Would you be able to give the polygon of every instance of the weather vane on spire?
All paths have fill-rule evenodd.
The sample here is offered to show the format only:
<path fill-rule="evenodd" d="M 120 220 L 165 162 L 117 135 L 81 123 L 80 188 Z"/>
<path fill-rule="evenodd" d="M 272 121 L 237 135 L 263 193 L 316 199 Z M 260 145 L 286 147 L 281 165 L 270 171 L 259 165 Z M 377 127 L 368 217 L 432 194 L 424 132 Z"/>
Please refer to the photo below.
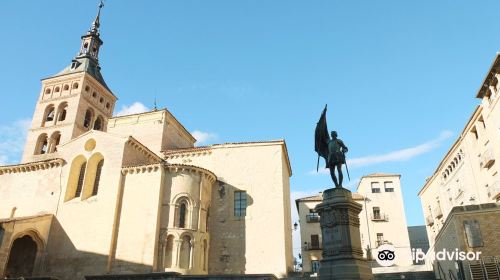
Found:
<path fill-rule="evenodd" d="M 103 0 L 100 0 L 100 3 L 98 7 L 98 12 L 96 17 L 92 24 L 92 29 L 91 27 L 90 33 L 98 34 L 99 33 L 100 21 L 100 16 L 101 10 L 104 6 L 104 4 Z"/>

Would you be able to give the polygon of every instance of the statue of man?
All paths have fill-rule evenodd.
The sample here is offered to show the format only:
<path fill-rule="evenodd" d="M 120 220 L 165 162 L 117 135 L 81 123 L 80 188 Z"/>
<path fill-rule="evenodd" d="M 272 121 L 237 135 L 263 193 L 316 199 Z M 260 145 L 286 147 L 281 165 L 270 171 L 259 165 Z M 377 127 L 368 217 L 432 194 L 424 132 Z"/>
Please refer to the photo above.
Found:
<path fill-rule="evenodd" d="M 326 105 L 316 126 L 315 133 L 315 150 L 318 154 L 317 170 L 319 170 L 319 161 L 320 157 L 324 158 L 326 164 L 326 168 L 329 168 L 331 176 L 336 188 L 342 188 L 343 176 L 342 169 L 342 165 L 346 163 L 345 153 L 347 153 L 348 149 L 342 140 L 338 139 L 336 130 L 331 132 L 331 139 L 328 133 L 326 118 L 327 105 Z M 337 169 L 338 177 L 338 181 L 334 170 Z M 346 165 L 347 176 L 349 176 L 349 172 Z"/>
<path fill-rule="evenodd" d="M 328 167 L 330 170 L 330 174 L 334 183 L 337 188 L 342 187 L 343 177 L 342 168 L 342 164 L 346 163 L 345 157 L 345 153 L 347 153 L 348 149 L 343 142 L 343 141 L 337 138 L 338 135 L 336 131 L 331 131 L 331 138 L 328 142 Z M 338 181 L 335 173 L 336 168 L 338 175 Z"/>

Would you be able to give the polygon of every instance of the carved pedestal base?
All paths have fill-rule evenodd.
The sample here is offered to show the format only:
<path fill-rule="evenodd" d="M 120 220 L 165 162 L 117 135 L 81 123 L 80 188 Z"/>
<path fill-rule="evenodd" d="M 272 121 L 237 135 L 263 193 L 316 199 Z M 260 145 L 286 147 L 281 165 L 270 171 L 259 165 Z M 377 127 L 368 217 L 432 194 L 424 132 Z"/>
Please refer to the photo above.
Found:
<path fill-rule="evenodd" d="M 362 208 L 360 204 L 354 202 L 350 191 L 342 188 L 327 189 L 323 194 L 323 202 L 315 207 L 321 218 L 320 223 L 322 232 L 323 244 L 323 256 L 319 272 L 319 279 L 333 279 L 352 280 L 356 279 L 369 280 L 374 279 L 371 270 L 366 260 L 363 257 L 363 252 L 361 247 L 359 214 Z"/>

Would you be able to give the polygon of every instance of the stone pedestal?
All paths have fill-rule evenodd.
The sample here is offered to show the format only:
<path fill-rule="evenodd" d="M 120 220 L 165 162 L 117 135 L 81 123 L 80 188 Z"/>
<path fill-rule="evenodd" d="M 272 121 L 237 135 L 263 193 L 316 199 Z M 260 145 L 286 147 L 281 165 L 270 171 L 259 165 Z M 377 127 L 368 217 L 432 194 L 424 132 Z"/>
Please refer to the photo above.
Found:
<path fill-rule="evenodd" d="M 363 251 L 361 247 L 359 214 L 362 208 L 361 204 L 355 202 L 352 198 L 351 192 L 343 188 L 334 188 L 323 191 L 323 202 L 315 207 L 320 216 L 320 223 L 322 232 L 323 248 L 322 258 L 319 273 L 319 279 L 358 280 L 369 280 L 373 279 L 372 271 L 367 261 L 363 256 Z"/>

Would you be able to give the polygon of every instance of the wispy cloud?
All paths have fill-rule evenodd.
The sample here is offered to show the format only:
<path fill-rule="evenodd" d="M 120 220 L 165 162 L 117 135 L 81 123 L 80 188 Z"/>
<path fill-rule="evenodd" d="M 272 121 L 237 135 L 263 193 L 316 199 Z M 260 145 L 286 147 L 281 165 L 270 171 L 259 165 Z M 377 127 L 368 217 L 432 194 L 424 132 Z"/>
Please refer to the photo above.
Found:
<path fill-rule="evenodd" d="M 0 125 L 0 164 L 9 164 L 13 163 L 18 162 L 21 156 L 24 146 L 28 129 L 32 122 L 28 119 L 22 119 L 14 122 L 10 124 L 4 125 Z"/>
<path fill-rule="evenodd" d="M 149 108 L 144 105 L 143 103 L 139 102 L 134 102 L 133 104 L 129 105 L 122 105 L 121 109 L 117 113 L 116 115 L 119 116 L 129 115 L 134 114 L 141 113 L 149 111 Z"/>
<path fill-rule="evenodd" d="M 209 132 L 204 132 L 199 130 L 195 130 L 191 132 L 191 133 L 196 140 L 196 145 L 208 144 L 209 143 L 212 141 L 216 140 L 218 138 L 217 134 Z"/>
<path fill-rule="evenodd" d="M 450 131 L 446 130 L 441 132 L 439 136 L 436 138 L 413 147 L 398 150 L 383 154 L 376 155 L 372 155 L 361 157 L 349 159 L 347 162 L 350 168 L 355 168 L 377 164 L 391 162 L 400 162 L 407 161 L 421 155 L 429 152 L 437 148 L 446 140 L 452 137 L 453 133 Z M 329 174 L 329 169 L 320 169 L 318 173 L 314 170 L 309 172 L 310 175 L 317 174 Z"/>

